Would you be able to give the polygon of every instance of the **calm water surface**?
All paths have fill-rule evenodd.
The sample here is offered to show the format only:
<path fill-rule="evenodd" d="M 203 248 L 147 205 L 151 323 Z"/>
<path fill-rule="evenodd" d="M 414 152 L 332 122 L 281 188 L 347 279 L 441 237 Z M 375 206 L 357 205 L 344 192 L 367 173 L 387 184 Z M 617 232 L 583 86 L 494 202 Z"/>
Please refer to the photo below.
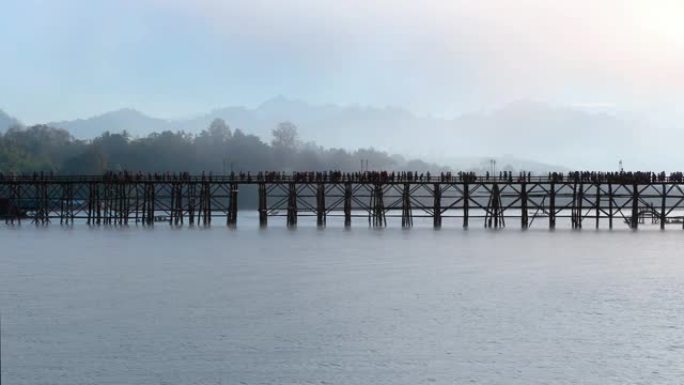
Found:
<path fill-rule="evenodd" d="M 162 224 L 151 230 L 139 228 L 38 227 L 0 227 L 0 309 L 2 313 L 2 378 L 6 384 L 521 384 L 681 384 L 684 378 L 684 234 L 683 230 L 554 231 L 509 229 L 502 231 L 421 228 L 372 230 L 360 225 L 347 232 L 336 224 L 323 231 L 305 225 L 294 231 L 275 226 L 260 232 L 253 217 L 244 217 L 234 232 L 218 225 L 210 229 L 172 229 Z"/>

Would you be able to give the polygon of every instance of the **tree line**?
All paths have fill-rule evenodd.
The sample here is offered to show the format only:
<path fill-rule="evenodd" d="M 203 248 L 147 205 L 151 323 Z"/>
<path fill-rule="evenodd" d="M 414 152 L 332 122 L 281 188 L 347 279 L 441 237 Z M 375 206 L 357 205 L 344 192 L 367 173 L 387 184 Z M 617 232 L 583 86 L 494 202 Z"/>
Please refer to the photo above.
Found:
<path fill-rule="evenodd" d="M 167 131 L 156 133 L 140 138 L 133 138 L 126 132 L 116 133 L 106 132 L 92 140 L 76 140 L 67 130 L 41 125 L 26 127 L 15 126 L 0 134 L 0 173 L 11 173 L 51 172 L 57 174 L 100 174 L 111 171 L 152 172 L 183 172 L 194 173 L 209 172 L 217 174 L 234 172 L 267 170 L 282 171 L 305 170 L 326 170 L 357 171 L 361 169 L 440 171 L 438 166 L 418 160 L 408 160 L 401 156 L 388 154 L 371 148 L 352 151 L 332 148 L 327 149 L 310 142 L 302 142 L 298 136 L 296 126 L 289 122 L 279 123 L 272 132 L 272 140 L 268 144 L 255 135 L 246 134 L 240 129 L 232 130 L 222 119 L 215 119 L 208 128 L 197 134 Z"/>

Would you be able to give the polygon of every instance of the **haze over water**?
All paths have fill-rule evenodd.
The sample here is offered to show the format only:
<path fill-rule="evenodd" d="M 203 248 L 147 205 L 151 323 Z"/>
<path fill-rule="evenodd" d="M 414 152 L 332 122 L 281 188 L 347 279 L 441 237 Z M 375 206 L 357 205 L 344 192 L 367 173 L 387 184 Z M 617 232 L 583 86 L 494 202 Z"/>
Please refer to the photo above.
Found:
<path fill-rule="evenodd" d="M 458 384 L 678 384 L 684 376 L 684 303 L 680 300 L 684 287 L 681 228 L 659 231 L 644 225 L 639 231 L 546 229 L 486 231 L 473 224 L 466 232 L 448 221 L 439 232 L 422 223 L 408 232 L 393 226 L 383 230 L 368 229 L 360 219 L 349 232 L 335 222 L 322 232 L 303 220 L 295 231 L 285 229 L 281 221 L 272 219 L 267 230 L 259 230 L 254 214 L 242 215 L 237 231 L 217 225 L 209 229 L 174 229 L 161 223 L 152 229 L 135 228 L 35 226 L 0 227 L 0 308 L 2 312 L 3 380 L 9 384 Z"/>

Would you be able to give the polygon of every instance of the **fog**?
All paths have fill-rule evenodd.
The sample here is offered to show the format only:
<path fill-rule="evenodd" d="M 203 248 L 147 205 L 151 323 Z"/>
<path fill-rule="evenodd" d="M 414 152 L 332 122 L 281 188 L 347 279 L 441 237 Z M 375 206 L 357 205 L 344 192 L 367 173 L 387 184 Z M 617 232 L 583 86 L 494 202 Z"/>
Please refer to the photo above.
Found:
<path fill-rule="evenodd" d="M 278 120 L 289 119 L 299 126 L 302 136 L 327 147 L 359 148 L 371 147 L 437 162 L 451 162 L 454 158 L 508 156 L 579 168 L 614 168 L 621 158 L 629 168 L 677 169 L 684 159 L 676 144 L 682 140 L 682 96 L 684 59 L 684 5 L 677 1 L 661 0 L 549 2 L 540 0 L 440 1 L 345 1 L 317 0 L 279 1 L 159 0 L 96 2 L 77 0 L 56 2 L 4 1 L 0 15 L 0 42 L 6 51 L 0 66 L 0 108 L 27 124 L 69 121 L 130 107 L 172 123 L 172 128 L 200 130 L 217 114 L 231 126 L 264 137 Z M 263 101 L 280 94 L 315 108 L 283 110 L 276 120 L 259 116 Z M 96 127 L 91 137 L 126 127 Z M 202 124 L 190 125 L 186 122 L 202 118 Z M 225 113 L 229 106 L 243 115 Z"/>

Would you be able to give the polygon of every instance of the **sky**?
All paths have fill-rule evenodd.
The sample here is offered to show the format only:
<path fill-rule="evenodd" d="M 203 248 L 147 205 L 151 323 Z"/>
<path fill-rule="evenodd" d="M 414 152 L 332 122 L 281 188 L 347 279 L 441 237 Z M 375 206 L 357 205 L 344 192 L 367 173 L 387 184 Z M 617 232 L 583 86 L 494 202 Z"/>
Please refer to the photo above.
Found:
<path fill-rule="evenodd" d="M 215 108 L 233 105 L 255 106 L 272 96 L 283 95 L 311 102 L 403 107 L 422 115 L 449 117 L 468 112 L 486 110 L 517 100 L 535 100 L 560 105 L 631 111 L 658 117 L 666 124 L 674 124 L 684 113 L 679 112 L 684 96 L 684 2 L 675 0 L 586 0 L 564 1 L 538 0 L 373 0 L 292 0 L 286 1 L 176 0 L 3 0 L 0 4 L 0 108 L 28 123 L 88 116 L 118 108 L 133 107 L 154 116 L 172 118 L 201 113 Z"/>

